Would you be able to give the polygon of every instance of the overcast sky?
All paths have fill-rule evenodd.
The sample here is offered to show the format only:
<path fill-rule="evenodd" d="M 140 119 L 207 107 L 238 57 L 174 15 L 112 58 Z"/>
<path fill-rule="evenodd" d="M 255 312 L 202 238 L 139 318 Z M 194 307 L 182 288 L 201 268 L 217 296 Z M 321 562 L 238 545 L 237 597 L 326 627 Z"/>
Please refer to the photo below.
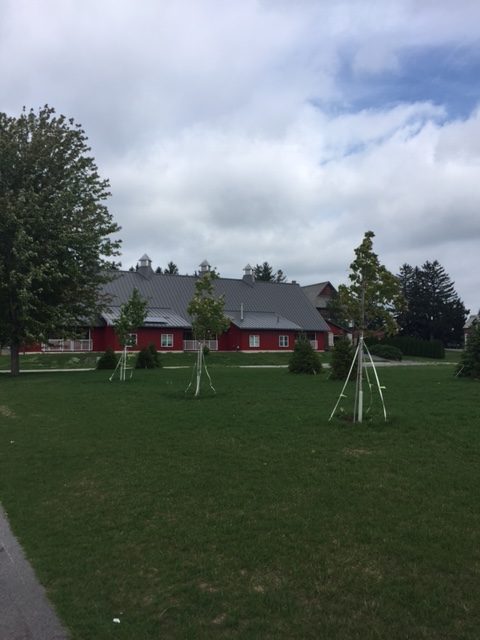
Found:
<path fill-rule="evenodd" d="M 23 0 L 0 1 L 0 110 L 18 116 L 23 105 L 36 108 L 47 103 L 84 126 L 102 177 L 109 177 L 113 194 L 108 206 L 122 229 L 122 268 L 133 266 L 145 251 L 157 267 L 174 260 L 182 273 L 193 273 L 205 257 L 224 276 L 241 278 L 243 266 L 267 261 L 304 285 L 330 279 L 335 286 L 345 281 L 353 253 L 367 230 L 375 231 L 375 251 L 390 270 L 396 272 L 404 261 L 416 266 L 437 258 L 455 282 L 457 292 L 473 313 L 479 309 L 480 201 L 480 6 L 479 0 Z"/>

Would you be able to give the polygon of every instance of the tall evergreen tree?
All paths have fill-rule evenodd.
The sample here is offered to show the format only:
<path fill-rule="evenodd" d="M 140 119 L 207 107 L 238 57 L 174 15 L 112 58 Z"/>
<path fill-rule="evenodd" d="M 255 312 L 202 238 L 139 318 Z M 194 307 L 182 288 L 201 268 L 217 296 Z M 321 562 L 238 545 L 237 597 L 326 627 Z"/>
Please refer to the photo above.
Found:
<path fill-rule="evenodd" d="M 420 338 L 426 340 L 440 339 L 444 344 L 461 344 L 463 337 L 463 329 L 468 312 L 455 290 L 454 284 L 439 262 L 436 260 L 432 262 L 427 261 L 420 267 L 412 267 L 406 263 L 402 266 L 398 277 L 408 306 L 397 318 L 401 334 Z"/>
<path fill-rule="evenodd" d="M 164 270 L 163 273 L 169 275 L 178 275 L 179 271 L 177 265 L 172 261 L 170 261 L 167 266 Z"/>
<path fill-rule="evenodd" d="M 280 268 L 274 273 L 273 268 L 268 262 L 264 261 L 261 265 L 257 264 L 254 268 L 254 274 L 255 280 L 261 281 L 281 283 L 286 281 L 287 277 Z"/>

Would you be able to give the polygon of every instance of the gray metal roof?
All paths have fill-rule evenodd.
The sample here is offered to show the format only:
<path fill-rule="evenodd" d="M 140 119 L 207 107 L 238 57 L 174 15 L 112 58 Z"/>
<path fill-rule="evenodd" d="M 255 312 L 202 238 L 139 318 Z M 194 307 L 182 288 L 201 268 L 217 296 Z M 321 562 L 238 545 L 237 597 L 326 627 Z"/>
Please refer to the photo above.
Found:
<path fill-rule="evenodd" d="M 322 282 L 310 285 L 303 286 L 302 288 L 305 294 L 312 304 L 318 309 L 325 309 L 331 297 L 330 295 L 322 295 L 325 288 L 329 285 L 335 290 L 336 290 L 334 286 L 328 281 L 324 281 L 326 282 Z"/>
<path fill-rule="evenodd" d="M 253 329 L 259 329 L 294 330 L 298 331 L 302 329 L 302 327 L 278 314 L 273 312 L 248 312 L 234 311 L 229 311 L 225 310 L 225 314 L 234 324 L 240 328 Z"/>
<path fill-rule="evenodd" d="M 297 284 L 256 281 L 248 283 L 241 279 L 219 278 L 213 281 L 215 295 L 223 295 L 225 300 L 225 309 L 231 313 L 238 312 L 238 318 L 243 304 L 244 314 L 273 314 L 294 325 L 297 330 L 310 331 L 328 331 L 328 325 L 305 295 L 301 287 Z M 135 287 L 148 304 L 150 310 L 164 309 L 178 315 L 183 321 L 179 326 L 183 327 L 191 320 L 186 310 L 195 292 L 196 276 L 170 275 L 152 273 L 150 278 L 145 278 L 137 272 L 117 271 L 112 274 L 112 280 L 103 287 L 102 291 L 111 297 L 111 310 L 127 302 Z"/>
<path fill-rule="evenodd" d="M 144 324 L 144 326 L 156 327 L 183 328 L 187 328 L 191 326 L 189 322 L 171 309 L 162 309 L 153 307 L 149 307 L 147 313 Z M 116 320 L 120 317 L 120 306 L 111 306 L 109 310 L 101 314 L 101 318 L 105 321 L 107 325 L 113 325 Z"/>

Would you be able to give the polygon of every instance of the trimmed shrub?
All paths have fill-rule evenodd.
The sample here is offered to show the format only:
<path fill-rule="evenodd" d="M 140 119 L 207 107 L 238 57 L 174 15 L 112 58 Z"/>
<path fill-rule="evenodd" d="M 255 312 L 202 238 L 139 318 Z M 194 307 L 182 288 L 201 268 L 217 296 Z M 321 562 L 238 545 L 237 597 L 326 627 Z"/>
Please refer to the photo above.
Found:
<path fill-rule="evenodd" d="M 155 368 L 153 360 L 152 355 L 148 347 L 143 347 L 139 352 L 136 359 L 135 368 L 140 369 L 151 369 Z"/>
<path fill-rule="evenodd" d="M 345 380 L 351 367 L 354 354 L 354 350 L 350 340 L 342 338 L 342 339 L 335 341 L 334 347 L 332 353 L 330 377 L 331 379 L 340 380 Z"/>
<path fill-rule="evenodd" d="M 304 336 L 300 336 L 295 345 L 294 350 L 290 358 L 289 365 L 289 372 L 296 373 L 316 374 L 321 371 L 322 365 L 318 354 L 313 348 L 309 340 Z"/>
<path fill-rule="evenodd" d="M 477 379 L 480 379 L 480 323 L 475 325 L 467 339 L 466 345 L 456 370 L 456 375 L 462 377 L 469 377 Z"/>
<path fill-rule="evenodd" d="M 378 344 L 372 346 L 368 348 L 372 356 L 375 355 L 375 356 L 389 360 L 402 361 L 402 354 L 401 350 L 394 346 L 387 344 Z"/>
<path fill-rule="evenodd" d="M 97 362 L 97 369 L 115 369 L 117 365 L 118 361 L 118 357 L 112 349 L 108 348 L 105 352 L 99 359 Z"/>
<path fill-rule="evenodd" d="M 160 357 L 160 355 L 157 350 L 154 344 L 152 343 L 148 345 L 148 350 L 150 351 L 154 365 L 155 368 L 160 368 L 162 365 Z"/>

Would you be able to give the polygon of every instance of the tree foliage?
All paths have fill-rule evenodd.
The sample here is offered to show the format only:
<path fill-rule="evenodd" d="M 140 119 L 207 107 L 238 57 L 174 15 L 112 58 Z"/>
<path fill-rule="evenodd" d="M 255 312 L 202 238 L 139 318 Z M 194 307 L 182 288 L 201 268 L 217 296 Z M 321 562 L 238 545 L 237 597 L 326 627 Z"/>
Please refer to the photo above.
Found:
<path fill-rule="evenodd" d="M 167 266 L 164 270 L 163 273 L 167 275 L 177 275 L 179 274 L 179 270 L 177 265 L 172 261 L 170 261 Z"/>
<path fill-rule="evenodd" d="M 286 281 L 287 277 L 280 268 L 274 273 L 273 268 L 268 262 L 263 262 L 262 265 L 257 264 L 254 268 L 254 274 L 255 280 L 261 281 L 282 283 Z"/>
<path fill-rule="evenodd" d="M 104 203 L 109 195 L 109 182 L 100 178 L 83 130 L 70 119 L 55 115 L 54 109 L 46 106 L 37 112 L 23 110 L 19 117 L 12 117 L 0 112 L 0 343 L 11 347 L 11 373 L 18 374 L 20 345 L 47 340 L 48 336 L 82 324 L 103 307 L 98 295 L 98 287 L 108 280 L 107 266 L 111 274 L 111 262 L 106 258 L 118 255 L 119 241 L 108 237 L 120 230 Z"/>
<path fill-rule="evenodd" d="M 332 353 L 331 367 L 330 374 L 330 378 L 336 380 L 344 380 L 346 379 L 353 361 L 354 351 L 350 340 L 343 338 L 336 341 Z"/>
<path fill-rule="evenodd" d="M 444 345 L 451 344 L 461 344 L 463 339 L 463 329 L 468 312 L 454 288 L 454 283 L 437 260 L 431 262 L 427 261 L 420 267 L 413 267 L 407 264 L 402 265 L 398 277 L 407 305 L 403 312 L 398 315 L 397 321 L 399 325 L 401 335 L 416 337 L 426 340 L 441 340 Z"/>
<path fill-rule="evenodd" d="M 472 328 L 468 336 L 464 351 L 462 353 L 461 360 L 457 369 L 457 375 L 463 377 L 468 377 L 480 379 L 480 323 L 475 323 Z"/>
<path fill-rule="evenodd" d="M 114 323 L 115 332 L 122 347 L 129 346 L 133 346 L 129 335 L 144 324 L 147 312 L 147 301 L 142 298 L 138 290 L 134 288 L 131 296 L 127 302 L 121 306 L 119 318 Z"/>
<path fill-rule="evenodd" d="M 338 303 L 344 311 L 344 316 L 352 321 L 356 327 L 362 330 L 382 331 L 388 334 L 395 333 L 397 327 L 395 319 L 395 311 L 402 309 L 404 304 L 403 298 L 397 278 L 380 263 L 377 255 L 373 251 L 373 239 L 375 234 L 371 231 L 367 231 L 362 242 L 355 250 L 355 259 L 350 266 L 350 285 L 340 285 L 338 289 Z"/>
<path fill-rule="evenodd" d="M 208 271 L 199 276 L 195 285 L 195 293 L 186 310 L 192 318 L 192 327 L 196 339 L 203 342 L 216 336 L 226 331 L 230 323 L 228 319 L 224 316 L 224 300 L 223 296 L 218 297 L 214 295 L 214 287 L 213 282 L 218 276 L 215 271 Z"/>
<path fill-rule="evenodd" d="M 319 355 L 313 348 L 310 342 L 305 335 L 300 335 L 295 344 L 294 350 L 289 361 L 289 372 L 296 373 L 317 374 L 322 370 L 322 366 Z"/>

